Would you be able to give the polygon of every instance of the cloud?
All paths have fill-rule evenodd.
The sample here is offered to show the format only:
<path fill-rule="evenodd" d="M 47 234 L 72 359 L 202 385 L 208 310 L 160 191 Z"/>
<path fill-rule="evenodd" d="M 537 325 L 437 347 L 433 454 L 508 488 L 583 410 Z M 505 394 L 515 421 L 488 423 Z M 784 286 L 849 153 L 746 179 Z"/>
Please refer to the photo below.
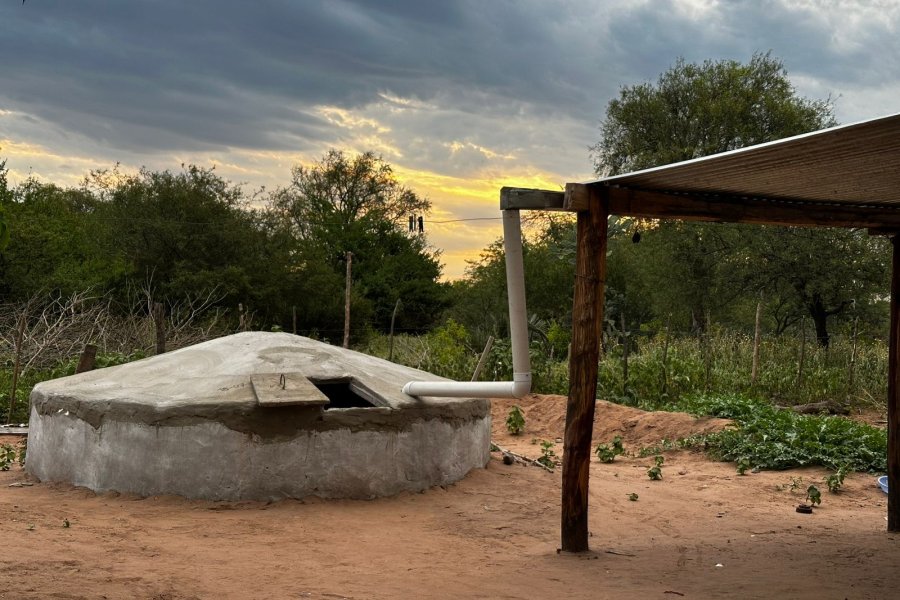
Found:
<path fill-rule="evenodd" d="M 450 0 L 323 0 L 247 2 L 140 0 L 126 2 L 45 0 L 0 3 L 0 139 L 9 140 L 1 151 L 18 174 L 31 171 L 70 182 L 75 171 L 88 165 L 175 168 L 183 161 L 215 166 L 222 175 L 255 186 L 286 185 L 292 163 L 313 161 L 330 147 L 359 151 L 375 150 L 440 203 L 440 210 L 459 216 L 496 208 L 497 187 L 484 199 L 467 193 L 515 177 L 549 186 L 592 177 L 588 146 L 596 142 L 605 107 L 621 86 L 654 79 L 681 55 L 690 61 L 728 58 L 746 61 L 755 51 L 769 51 L 783 59 L 800 92 L 813 98 L 836 97 L 838 118 L 845 122 L 897 111 L 900 65 L 900 4 L 892 0 Z M 441 239 L 448 248 L 483 230 L 474 224 Z M 28 142 L 44 149 L 42 155 L 20 153 L 12 144 Z"/>

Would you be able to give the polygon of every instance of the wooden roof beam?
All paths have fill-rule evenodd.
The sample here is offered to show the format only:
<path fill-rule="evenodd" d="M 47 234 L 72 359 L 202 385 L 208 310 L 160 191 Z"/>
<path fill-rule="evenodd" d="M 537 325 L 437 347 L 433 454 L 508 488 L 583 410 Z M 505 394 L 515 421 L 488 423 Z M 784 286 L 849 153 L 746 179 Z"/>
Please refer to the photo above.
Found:
<path fill-rule="evenodd" d="M 772 225 L 802 226 L 846 227 L 896 230 L 900 225 L 900 208 L 868 205 L 859 205 L 733 197 L 716 195 L 678 194 L 608 186 L 610 213 L 615 215 L 645 218 L 659 218 Z M 567 210 L 584 210 L 588 207 L 589 184 L 566 184 L 565 205 Z"/>
<path fill-rule="evenodd" d="M 506 187 L 501 189 L 501 209 L 569 211 L 577 212 L 588 210 L 591 186 L 608 192 L 610 214 L 640 218 L 673 219 L 770 225 L 868 228 L 873 234 L 900 231 L 900 209 L 882 206 L 843 204 L 750 198 L 682 193 L 678 194 L 610 186 L 594 186 L 590 184 L 568 183 L 564 192 Z"/>
<path fill-rule="evenodd" d="M 500 210 L 510 210 L 514 209 L 527 210 L 542 210 L 559 211 L 564 210 L 564 192 L 524 188 L 502 187 L 501 192 Z"/>

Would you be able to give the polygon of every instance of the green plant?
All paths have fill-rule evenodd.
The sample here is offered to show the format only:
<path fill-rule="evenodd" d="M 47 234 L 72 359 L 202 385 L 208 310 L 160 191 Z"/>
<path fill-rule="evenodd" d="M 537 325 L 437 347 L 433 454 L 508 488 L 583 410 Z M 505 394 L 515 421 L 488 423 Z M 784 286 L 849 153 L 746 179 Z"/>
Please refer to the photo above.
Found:
<path fill-rule="evenodd" d="M 821 493 L 818 488 L 814 485 L 809 485 L 807 489 L 807 493 L 806 497 L 809 501 L 811 505 L 821 505 Z"/>
<path fill-rule="evenodd" d="M 519 435 L 524 431 L 525 425 L 525 420 L 524 415 L 521 409 L 518 405 L 514 405 L 510 410 L 506 422 L 506 427 L 510 434 L 515 435 Z"/>
<path fill-rule="evenodd" d="M 628 499 L 631 501 L 637 501 L 639 497 L 637 493 L 633 493 L 633 492 L 628 494 Z"/>
<path fill-rule="evenodd" d="M 746 472 L 751 467 L 749 459 L 745 457 L 740 457 L 737 462 L 737 473 L 743 476 Z"/>
<path fill-rule="evenodd" d="M 658 444 L 650 446 L 641 447 L 638 451 L 637 456 L 643 458 L 648 456 L 657 455 L 663 452 L 675 449 L 677 447 L 684 447 L 681 440 L 674 442 L 665 438 L 658 443 Z"/>
<path fill-rule="evenodd" d="M 611 444 L 605 444 L 601 443 L 596 446 L 595 453 L 602 463 L 612 463 L 616 456 L 624 454 L 624 449 L 621 436 L 615 436 Z"/>
<path fill-rule="evenodd" d="M 9 444 L 2 444 L 0 447 L 0 471 L 8 471 L 17 458 L 17 453 L 15 448 Z"/>
<path fill-rule="evenodd" d="M 654 458 L 655 466 L 649 468 L 647 472 L 648 476 L 651 480 L 662 480 L 662 472 L 661 468 L 664 462 L 664 456 L 658 455 Z"/>
<path fill-rule="evenodd" d="M 831 493 L 836 493 L 841 489 L 843 482 L 848 470 L 846 466 L 841 466 L 836 471 L 825 478 L 826 485 Z"/>
<path fill-rule="evenodd" d="M 557 461 L 556 455 L 553 449 L 554 443 L 542 439 L 540 443 L 541 447 L 541 455 L 537 460 L 537 462 L 549 468 L 553 468 L 558 464 Z"/>

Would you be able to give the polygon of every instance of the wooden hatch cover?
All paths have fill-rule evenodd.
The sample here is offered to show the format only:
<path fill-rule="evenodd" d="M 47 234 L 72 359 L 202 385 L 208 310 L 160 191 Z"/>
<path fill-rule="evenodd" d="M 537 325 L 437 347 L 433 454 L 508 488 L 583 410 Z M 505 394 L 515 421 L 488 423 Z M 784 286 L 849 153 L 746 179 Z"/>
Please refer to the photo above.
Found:
<path fill-rule="evenodd" d="M 329 398 L 313 384 L 310 380 L 300 373 L 268 373 L 252 375 L 250 380 L 259 405 L 265 407 L 294 406 L 323 406 L 329 404 Z"/>

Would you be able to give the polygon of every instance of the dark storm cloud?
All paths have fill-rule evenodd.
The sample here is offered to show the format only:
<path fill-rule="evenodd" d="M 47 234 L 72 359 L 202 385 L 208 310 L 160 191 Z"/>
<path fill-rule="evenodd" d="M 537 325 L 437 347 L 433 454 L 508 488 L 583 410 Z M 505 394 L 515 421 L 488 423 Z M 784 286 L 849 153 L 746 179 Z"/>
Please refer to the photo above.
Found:
<path fill-rule="evenodd" d="M 622 2 L 518 0 L 439 1 L 409 0 L 363 1 L 334 0 L 230 2 L 222 0 L 130 0 L 124 3 L 95 0 L 36 0 L 0 3 L 0 108 L 31 114 L 62 129 L 128 151 L 190 150 L 234 147 L 302 150 L 335 139 L 335 126 L 311 109 L 319 104 L 354 109 L 379 101 L 383 93 L 451 106 L 458 112 L 449 119 L 421 120 L 413 137 L 452 140 L 462 116 L 469 114 L 467 136 L 481 145 L 501 145 L 515 123 L 531 122 L 533 130 L 564 117 L 582 126 L 581 148 L 594 138 L 607 101 L 620 86 L 654 78 L 680 55 L 692 60 L 731 58 L 745 60 L 755 51 L 772 49 L 793 71 L 823 81 L 826 89 L 869 84 L 897 75 L 897 21 L 875 22 L 853 29 L 853 38 L 842 43 L 834 28 L 850 26 L 826 17 L 837 9 L 801 8 L 784 2 L 726 1 L 711 10 L 690 11 L 672 1 Z M 523 144 L 505 144 L 520 149 L 534 146 L 532 130 Z"/>
<path fill-rule="evenodd" d="M 0 6 L 0 52 L 15 59 L 3 61 L 0 96 L 7 107 L 29 113 L 92 137 L 127 146 L 144 145 L 152 148 L 206 146 L 284 147 L 287 142 L 271 132 L 312 140 L 328 138 L 326 123 L 297 111 L 324 104 L 352 108 L 378 100 L 380 92 L 427 100 L 441 94 L 463 110 L 484 111 L 485 93 L 492 95 L 491 103 L 524 99 L 539 109 L 584 112 L 587 89 L 573 84 L 584 77 L 578 61 L 560 60 L 559 35 L 552 26 L 560 17 L 546 3 L 478 2 L 296 2 L 119 2 L 42 0 L 22 5 L 8 2 Z"/>

